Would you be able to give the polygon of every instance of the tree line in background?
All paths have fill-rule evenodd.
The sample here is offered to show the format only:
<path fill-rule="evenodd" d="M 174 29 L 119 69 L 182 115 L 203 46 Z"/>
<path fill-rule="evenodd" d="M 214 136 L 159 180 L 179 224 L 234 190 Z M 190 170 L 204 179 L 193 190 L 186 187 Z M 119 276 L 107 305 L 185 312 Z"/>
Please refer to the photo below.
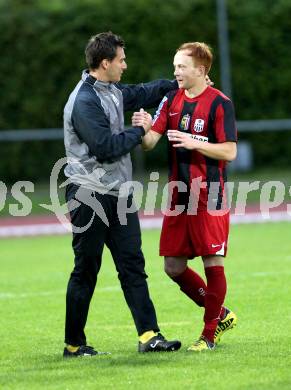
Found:
<path fill-rule="evenodd" d="M 220 89 L 216 10 L 216 0 L 127 0 L 25 0 L 0 0 L 0 23 L 1 27 L 0 44 L 1 59 L 0 64 L 1 78 L 0 101 L 0 129 L 62 128 L 62 112 L 69 93 L 80 78 L 81 70 L 85 68 L 84 48 L 90 36 L 102 31 L 110 30 L 123 36 L 125 40 L 128 69 L 122 81 L 129 83 L 148 81 L 157 78 L 173 78 L 172 60 L 176 49 L 181 43 L 188 41 L 204 41 L 211 45 L 214 51 L 214 63 L 210 75 L 216 87 Z M 290 117 L 290 101 L 289 94 L 291 75 L 291 57 L 290 53 L 291 31 L 290 19 L 291 5 L 290 0 L 245 0 L 230 0 L 228 4 L 229 28 L 232 73 L 233 99 L 238 120 L 262 119 L 277 119 Z M 64 147 L 61 141 L 41 142 L 0 143 L 1 158 L 0 179 L 9 183 L 20 178 L 35 180 L 47 178 L 55 161 L 64 155 Z M 286 141 L 286 133 L 271 133 L 241 134 L 240 139 L 249 139 L 254 147 L 256 167 L 266 164 L 266 159 L 273 166 L 285 165 L 291 162 L 290 147 Z M 163 144 L 146 156 L 147 167 L 166 166 L 167 154 Z M 128 124 L 131 115 L 126 115 Z"/>

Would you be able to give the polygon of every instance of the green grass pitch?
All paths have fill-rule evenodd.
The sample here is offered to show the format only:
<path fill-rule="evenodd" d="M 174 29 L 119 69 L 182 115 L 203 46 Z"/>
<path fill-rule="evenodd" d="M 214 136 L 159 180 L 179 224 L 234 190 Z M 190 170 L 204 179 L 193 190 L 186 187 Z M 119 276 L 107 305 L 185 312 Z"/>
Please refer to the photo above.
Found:
<path fill-rule="evenodd" d="M 105 251 L 100 275 L 90 311 L 86 330 L 88 343 L 100 350 L 111 351 L 113 355 L 69 360 L 62 359 L 66 285 L 73 261 L 69 236 L 0 240 L 0 327 L 1 337 L 0 360 L 0 389 L 207 389 L 243 389 L 250 390 L 291 389 L 291 314 L 290 310 L 291 288 L 291 225 L 286 222 L 273 224 L 232 226 L 229 253 L 226 262 L 226 271 L 228 279 L 228 295 L 225 304 L 237 313 L 239 320 L 237 328 L 227 333 L 216 350 L 197 354 L 186 352 L 187 346 L 200 335 L 203 311 L 190 302 L 164 274 L 162 259 L 158 257 L 159 230 L 143 232 L 143 248 L 145 253 L 150 291 L 157 310 L 160 327 L 166 337 L 182 339 L 182 349 L 177 353 L 139 355 L 136 351 L 137 338 L 133 323 L 122 294 L 110 254 Z M 201 260 L 197 259 L 191 263 L 197 271 L 202 271 Z"/>

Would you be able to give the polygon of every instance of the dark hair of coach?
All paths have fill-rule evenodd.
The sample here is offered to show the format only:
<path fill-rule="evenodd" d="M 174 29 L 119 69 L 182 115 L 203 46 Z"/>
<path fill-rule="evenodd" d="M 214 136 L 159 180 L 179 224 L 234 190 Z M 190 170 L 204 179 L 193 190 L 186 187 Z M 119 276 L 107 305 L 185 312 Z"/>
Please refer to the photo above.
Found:
<path fill-rule="evenodd" d="M 124 40 L 119 36 L 110 32 L 104 32 L 91 37 L 86 47 L 85 51 L 86 61 L 88 66 L 90 70 L 98 68 L 102 60 L 106 59 L 110 61 L 114 59 L 116 55 L 116 50 L 118 46 L 124 48 L 125 44 Z"/>

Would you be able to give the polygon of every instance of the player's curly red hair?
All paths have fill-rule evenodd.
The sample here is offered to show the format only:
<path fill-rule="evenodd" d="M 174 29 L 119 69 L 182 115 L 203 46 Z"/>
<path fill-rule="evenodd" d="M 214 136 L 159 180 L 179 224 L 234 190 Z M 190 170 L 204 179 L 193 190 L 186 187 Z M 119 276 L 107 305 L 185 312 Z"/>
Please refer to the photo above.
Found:
<path fill-rule="evenodd" d="M 212 64 L 213 57 L 211 48 L 206 43 L 202 42 L 188 42 L 183 44 L 176 50 L 177 52 L 183 50 L 189 50 L 189 55 L 193 58 L 195 65 L 203 65 L 205 68 L 205 73 L 208 74 Z"/>

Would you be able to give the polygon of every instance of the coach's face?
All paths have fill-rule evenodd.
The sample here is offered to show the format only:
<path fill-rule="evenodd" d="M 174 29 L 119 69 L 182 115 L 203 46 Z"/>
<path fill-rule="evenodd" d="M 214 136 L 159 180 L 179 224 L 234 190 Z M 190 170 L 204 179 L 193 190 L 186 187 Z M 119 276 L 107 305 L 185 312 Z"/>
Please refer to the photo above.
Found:
<path fill-rule="evenodd" d="M 106 75 L 109 82 L 114 82 L 112 83 L 118 82 L 120 81 L 123 73 L 123 71 L 127 69 L 127 65 L 125 61 L 125 56 L 124 49 L 120 47 L 118 47 L 116 51 L 116 55 L 115 58 L 111 61 L 107 61 Z"/>
<path fill-rule="evenodd" d="M 173 64 L 174 66 L 174 76 L 175 76 L 179 86 L 178 88 L 189 89 L 195 86 L 197 82 L 201 77 L 205 77 L 203 74 L 203 66 L 195 66 L 193 59 L 190 54 L 191 54 L 190 50 L 181 50 L 176 53 Z"/>

